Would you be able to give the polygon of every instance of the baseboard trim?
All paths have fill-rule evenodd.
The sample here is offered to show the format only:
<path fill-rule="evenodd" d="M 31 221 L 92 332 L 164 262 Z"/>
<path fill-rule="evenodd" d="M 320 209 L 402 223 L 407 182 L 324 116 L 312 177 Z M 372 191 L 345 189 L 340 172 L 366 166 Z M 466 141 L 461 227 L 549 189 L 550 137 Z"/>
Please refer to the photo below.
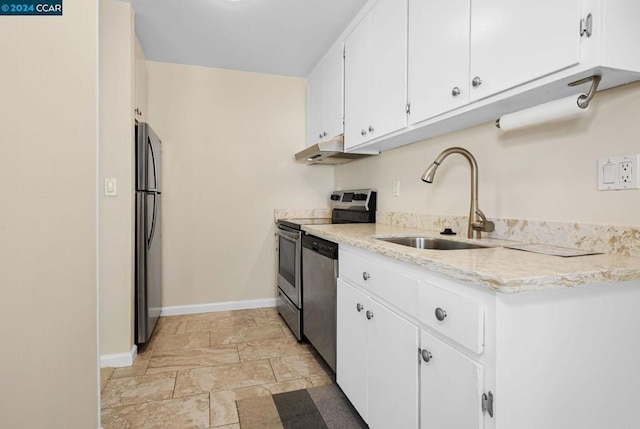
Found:
<path fill-rule="evenodd" d="M 277 298 L 268 298 L 266 299 L 262 299 L 239 301 L 232 301 L 217 303 L 201 304 L 163 307 L 161 311 L 161 316 L 169 316 L 216 312 L 232 310 L 253 309 L 257 308 L 276 307 L 277 303 Z"/>
<path fill-rule="evenodd" d="M 137 346 L 133 345 L 129 353 L 123 353 L 104 355 L 100 355 L 100 368 L 111 367 L 127 367 L 133 365 L 134 362 L 137 356 Z"/>

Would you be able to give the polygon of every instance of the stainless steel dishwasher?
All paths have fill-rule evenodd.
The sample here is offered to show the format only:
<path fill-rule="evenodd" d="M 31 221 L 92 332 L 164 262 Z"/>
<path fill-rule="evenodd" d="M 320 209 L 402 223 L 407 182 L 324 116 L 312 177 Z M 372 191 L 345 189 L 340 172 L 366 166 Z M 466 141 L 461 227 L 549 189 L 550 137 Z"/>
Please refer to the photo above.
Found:
<path fill-rule="evenodd" d="M 336 365 L 336 293 L 338 269 L 338 244 L 310 235 L 304 235 L 302 239 L 303 292 L 302 297 L 304 311 L 303 316 L 303 329 L 304 335 L 315 348 L 331 368 L 335 371 Z"/>

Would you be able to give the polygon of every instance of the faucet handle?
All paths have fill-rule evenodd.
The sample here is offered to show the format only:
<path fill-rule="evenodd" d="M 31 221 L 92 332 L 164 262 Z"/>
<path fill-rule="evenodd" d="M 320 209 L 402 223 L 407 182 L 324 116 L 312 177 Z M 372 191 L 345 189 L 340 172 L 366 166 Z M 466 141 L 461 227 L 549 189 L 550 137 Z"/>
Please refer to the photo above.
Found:
<path fill-rule="evenodd" d="M 478 208 L 477 208 L 475 213 L 481 218 L 481 221 L 473 222 L 472 227 L 474 230 L 488 232 L 493 232 L 495 229 L 495 224 L 491 221 L 487 220 L 487 219 L 483 212 Z"/>

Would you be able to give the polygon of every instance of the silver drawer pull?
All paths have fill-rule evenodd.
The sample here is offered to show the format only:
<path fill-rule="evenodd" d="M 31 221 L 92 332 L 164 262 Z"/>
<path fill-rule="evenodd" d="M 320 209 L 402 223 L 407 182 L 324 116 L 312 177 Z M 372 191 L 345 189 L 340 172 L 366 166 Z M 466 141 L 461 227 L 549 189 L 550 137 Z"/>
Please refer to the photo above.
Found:
<path fill-rule="evenodd" d="M 374 315 L 371 311 L 367 310 L 366 312 L 366 316 L 368 320 L 371 320 L 372 319 Z"/>
<path fill-rule="evenodd" d="M 421 352 L 422 359 L 427 363 L 429 363 L 433 356 L 432 355 L 428 350 L 424 349 Z"/>
<path fill-rule="evenodd" d="M 364 281 L 368 281 L 366 280 L 370 279 L 370 274 L 366 272 L 363 272 L 362 276 Z"/>
<path fill-rule="evenodd" d="M 358 303 L 357 302 L 356 308 L 358 312 L 361 312 L 363 309 L 364 308 L 362 304 Z"/>
<path fill-rule="evenodd" d="M 442 309 L 438 307 L 435 311 L 435 315 L 438 321 L 444 321 L 444 320 L 447 316 L 447 312 Z"/>

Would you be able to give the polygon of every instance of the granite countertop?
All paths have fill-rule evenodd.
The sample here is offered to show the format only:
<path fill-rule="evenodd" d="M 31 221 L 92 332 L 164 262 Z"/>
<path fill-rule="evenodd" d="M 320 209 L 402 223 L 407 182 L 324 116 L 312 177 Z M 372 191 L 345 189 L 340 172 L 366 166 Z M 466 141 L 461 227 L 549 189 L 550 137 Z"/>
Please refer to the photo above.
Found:
<path fill-rule="evenodd" d="M 482 239 L 482 244 L 492 248 L 449 251 L 418 249 L 377 240 L 371 236 L 417 235 L 443 238 L 438 232 L 383 224 L 342 224 L 330 225 L 303 226 L 303 230 L 311 234 L 332 241 L 371 251 L 387 257 L 504 293 L 509 293 L 560 287 L 571 287 L 589 284 L 609 283 L 640 280 L 640 258 L 610 254 L 579 256 L 567 258 L 533 253 L 500 247 L 518 243 L 513 241 L 490 239 Z M 462 241 L 470 241 L 459 235 L 454 237 L 448 236 L 444 238 Z"/>

